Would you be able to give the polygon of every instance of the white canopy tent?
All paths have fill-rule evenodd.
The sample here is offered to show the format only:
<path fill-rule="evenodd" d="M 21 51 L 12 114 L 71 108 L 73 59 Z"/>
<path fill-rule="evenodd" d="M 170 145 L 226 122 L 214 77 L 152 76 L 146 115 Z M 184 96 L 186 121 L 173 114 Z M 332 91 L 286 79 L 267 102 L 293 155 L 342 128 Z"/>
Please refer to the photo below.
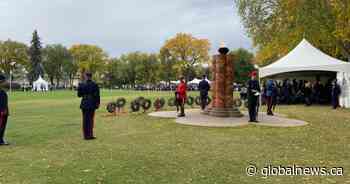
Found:
<path fill-rule="evenodd" d="M 49 89 L 48 81 L 47 83 L 40 75 L 39 78 L 34 82 L 33 83 L 33 89 L 31 90 L 36 91 L 48 91 Z"/>
<path fill-rule="evenodd" d="M 350 63 L 345 62 L 332 57 L 324 53 L 312 45 L 305 39 L 303 39 L 298 46 L 285 56 L 279 60 L 265 67 L 259 69 L 259 77 L 262 78 L 270 77 L 281 74 L 293 72 L 314 71 L 322 71 L 333 72 L 337 73 L 338 82 L 341 86 L 342 90 L 342 94 L 340 98 L 340 102 L 342 107 L 350 108 Z"/>
<path fill-rule="evenodd" d="M 193 80 L 188 82 L 188 84 L 197 84 L 197 85 L 202 81 L 200 79 L 194 78 Z"/>
<path fill-rule="evenodd" d="M 177 84 L 176 85 L 180 83 L 179 79 L 178 81 L 172 81 L 169 83 L 173 84 Z"/>
<path fill-rule="evenodd" d="M 187 83 L 189 84 L 198 84 L 203 80 L 195 78 L 191 81 L 189 82 Z M 204 79 L 210 84 L 211 83 L 208 79 Z"/>

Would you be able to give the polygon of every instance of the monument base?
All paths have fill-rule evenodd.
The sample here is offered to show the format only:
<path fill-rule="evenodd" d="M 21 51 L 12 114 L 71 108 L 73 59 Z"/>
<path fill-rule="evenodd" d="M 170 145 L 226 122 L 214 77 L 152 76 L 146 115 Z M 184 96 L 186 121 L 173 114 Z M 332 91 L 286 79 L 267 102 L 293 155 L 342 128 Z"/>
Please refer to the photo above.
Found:
<path fill-rule="evenodd" d="M 216 117 L 243 117 L 243 114 L 237 109 L 239 108 L 207 108 L 203 113 L 203 114 Z"/>

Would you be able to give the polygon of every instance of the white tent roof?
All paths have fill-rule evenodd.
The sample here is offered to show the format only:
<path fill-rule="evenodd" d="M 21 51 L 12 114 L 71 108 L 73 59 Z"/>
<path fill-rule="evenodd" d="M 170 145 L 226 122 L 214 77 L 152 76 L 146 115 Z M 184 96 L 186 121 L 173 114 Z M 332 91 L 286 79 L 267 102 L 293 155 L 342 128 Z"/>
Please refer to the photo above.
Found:
<path fill-rule="evenodd" d="M 343 72 L 350 73 L 350 63 L 344 62 L 340 60 L 334 58 L 324 53 L 312 45 L 304 38 L 299 45 L 295 48 L 292 51 L 282 58 L 274 63 L 267 66 L 259 69 L 259 74 L 261 78 L 278 74 L 290 72 L 309 71 L 324 71 Z"/>
<path fill-rule="evenodd" d="M 48 84 L 48 82 L 46 82 L 40 75 L 39 78 L 34 82 L 32 83 L 41 84 Z"/>
<path fill-rule="evenodd" d="M 187 83 L 191 84 L 198 84 L 203 80 L 195 78 L 191 81 Z M 211 83 L 208 79 L 204 79 L 209 83 Z"/>
<path fill-rule="evenodd" d="M 191 84 L 198 84 L 202 81 L 196 78 L 193 79 L 193 80 L 188 83 Z"/>
<path fill-rule="evenodd" d="M 178 81 L 172 81 L 169 83 L 174 84 L 179 84 L 180 83 L 179 79 Z"/>
<path fill-rule="evenodd" d="M 33 90 L 36 91 L 48 91 L 48 82 L 46 82 L 40 75 L 39 78 L 34 82 L 33 83 Z"/>

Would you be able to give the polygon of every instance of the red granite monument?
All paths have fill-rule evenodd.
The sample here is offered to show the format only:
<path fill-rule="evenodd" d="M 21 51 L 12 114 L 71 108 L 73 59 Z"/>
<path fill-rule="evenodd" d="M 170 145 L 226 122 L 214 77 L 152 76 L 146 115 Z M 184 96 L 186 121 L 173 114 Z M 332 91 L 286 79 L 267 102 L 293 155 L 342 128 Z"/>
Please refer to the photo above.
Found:
<path fill-rule="evenodd" d="M 212 102 L 204 113 L 211 116 L 222 117 L 242 117 L 243 115 L 238 108 L 234 106 L 233 91 L 233 86 L 234 76 L 233 69 L 234 55 L 228 55 L 229 49 L 222 44 L 219 50 L 219 54 L 214 56 L 211 69 L 212 71 L 213 78 L 211 86 L 212 98 Z"/>

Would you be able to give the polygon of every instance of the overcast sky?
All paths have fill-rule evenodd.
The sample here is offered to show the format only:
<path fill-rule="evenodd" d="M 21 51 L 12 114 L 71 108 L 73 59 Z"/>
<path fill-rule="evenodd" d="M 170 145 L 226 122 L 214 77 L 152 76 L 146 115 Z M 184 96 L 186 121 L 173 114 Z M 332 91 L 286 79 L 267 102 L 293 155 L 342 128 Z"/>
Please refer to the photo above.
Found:
<path fill-rule="evenodd" d="M 212 54 L 220 44 L 224 40 L 228 47 L 233 48 L 243 47 L 253 51 L 250 39 L 246 35 L 236 11 L 233 0 L 0 0 L 0 40 L 10 39 L 28 43 L 30 42 L 33 30 L 37 29 L 44 44 L 60 43 L 68 47 L 75 43 L 95 44 L 101 47 L 111 56 L 119 56 L 123 53 L 135 51 L 152 52 L 157 52 L 166 40 L 174 36 L 179 32 L 191 33 L 196 37 L 209 39 L 212 45 Z"/>

